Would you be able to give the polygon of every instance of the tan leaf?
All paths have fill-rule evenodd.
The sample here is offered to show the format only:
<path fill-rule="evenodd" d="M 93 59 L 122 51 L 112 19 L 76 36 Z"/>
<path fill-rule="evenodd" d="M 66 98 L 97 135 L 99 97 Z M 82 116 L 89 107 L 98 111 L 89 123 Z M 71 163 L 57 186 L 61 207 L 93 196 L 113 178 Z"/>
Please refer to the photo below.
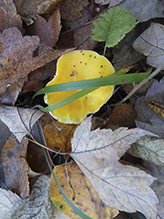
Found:
<path fill-rule="evenodd" d="M 157 211 L 156 206 L 158 200 L 153 190 L 149 187 L 153 182 L 155 178 L 140 170 L 132 166 L 124 165 L 119 162 L 117 162 L 130 146 L 133 143 L 141 137 L 145 135 L 152 135 L 151 133 L 138 128 L 134 129 L 127 130 L 127 128 L 119 128 L 113 132 L 110 130 L 97 130 L 90 132 L 90 127 L 91 125 L 90 118 L 87 118 L 76 130 L 74 136 L 72 140 L 72 149 L 73 151 L 71 155 L 76 161 L 91 183 L 104 202 L 106 204 L 113 208 L 128 212 L 133 212 L 138 211 L 142 213 L 149 219 L 156 218 Z"/>
<path fill-rule="evenodd" d="M 7 87 L 12 85 L 13 84 L 18 81 L 18 79 L 23 77 L 25 76 L 32 71 L 38 68 L 55 59 L 59 56 L 60 56 L 62 51 L 53 50 L 53 49 L 45 45 L 40 44 L 39 42 L 39 38 L 36 36 L 26 36 L 22 37 L 21 33 L 17 28 L 13 27 L 5 30 L 0 34 L 0 92 L 4 92 L 7 88 Z"/>
<path fill-rule="evenodd" d="M 15 192 L 16 193 L 23 199 L 28 197 L 29 195 L 29 191 L 28 172 L 28 167 L 25 158 L 27 148 L 28 140 L 23 140 L 20 144 L 12 133 L 9 137 L 1 149 L 1 165 L 3 166 L 3 170 L 5 179 L 5 183 L 8 189 Z"/>
<path fill-rule="evenodd" d="M 60 21 L 60 15 L 59 8 L 57 8 L 48 21 L 41 16 L 37 15 L 36 20 L 35 20 L 33 25 L 27 26 L 28 33 L 32 36 L 32 35 L 36 35 L 40 38 L 40 42 L 45 44 L 51 47 L 55 46 L 55 45 L 58 40 L 61 28 Z"/>
<path fill-rule="evenodd" d="M 11 27 L 17 27 L 20 31 L 22 28 L 22 21 L 20 15 L 17 14 L 16 8 L 14 2 L 13 4 L 13 0 L 1 0 L 0 3 L 0 32 L 1 32 L 5 29 L 7 29 Z"/>
<path fill-rule="evenodd" d="M 97 193 L 90 183 L 87 178 L 80 169 L 75 162 L 72 162 L 68 164 L 55 167 L 54 172 L 55 175 L 63 190 L 66 194 L 67 196 L 74 204 L 76 206 L 82 211 L 90 217 L 96 219 L 104 219 L 108 218 L 109 219 L 114 217 L 118 214 L 118 210 L 116 209 L 112 209 L 104 204 L 104 203 L 101 198 Z M 59 190 L 52 175 L 51 174 L 50 187 L 50 191 L 51 199 L 56 206 L 63 212 L 71 218 L 78 219 L 80 218 L 71 208 L 62 195 Z"/>
<path fill-rule="evenodd" d="M 0 118 L 6 125 L 14 135 L 15 135 L 19 142 L 21 142 L 22 138 L 31 131 L 31 129 L 34 124 L 43 114 L 41 111 L 32 109 L 25 108 L 21 108 L 6 106 L 0 106 Z"/>
<path fill-rule="evenodd" d="M 133 144 L 132 145 L 128 151 L 128 152 L 134 156 L 139 157 L 143 159 L 156 164 L 164 167 L 164 139 L 161 139 L 156 137 L 148 136 L 144 136 Z"/>

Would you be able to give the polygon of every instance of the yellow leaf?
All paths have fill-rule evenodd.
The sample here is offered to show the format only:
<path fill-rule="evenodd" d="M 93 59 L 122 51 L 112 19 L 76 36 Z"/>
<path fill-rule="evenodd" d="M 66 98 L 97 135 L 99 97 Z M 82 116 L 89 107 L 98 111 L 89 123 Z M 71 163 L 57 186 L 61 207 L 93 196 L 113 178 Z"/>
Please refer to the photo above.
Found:
<path fill-rule="evenodd" d="M 113 209 L 104 204 L 104 203 L 93 187 L 84 174 L 80 169 L 75 162 L 68 163 L 70 164 L 58 166 L 54 169 L 54 173 L 63 190 L 71 201 L 82 211 L 90 217 L 94 219 L 109 219 L 114 217 L 119 213 L 117 209 Z M 62 195 L 59 190 L 52 175 L 51 174 L 50 187 L 50 191 L 51 199 L 56 206 L 68 216 L 75 219 L 80 219 L 80 218 L 71 208 L 67 203 Z M 68 174 L 69 177 L 67 177 L 67 172 Z"/>

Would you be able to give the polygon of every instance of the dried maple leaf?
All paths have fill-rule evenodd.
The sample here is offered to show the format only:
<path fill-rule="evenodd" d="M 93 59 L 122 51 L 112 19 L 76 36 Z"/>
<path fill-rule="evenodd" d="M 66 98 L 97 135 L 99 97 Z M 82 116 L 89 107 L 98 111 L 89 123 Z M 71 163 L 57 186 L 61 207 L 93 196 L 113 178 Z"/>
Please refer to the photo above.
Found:
<path fill-rule="evenodd" d="M 132 143 L 133 143 L 141 137 L 147 135 L 152 135 L 152 133 L 137 128 L 128 130 L 125 128 L 120 128 L 112 132 L 112 130 L 100 130 L 98 129 L 94 131 L 90 132 L 90 127 L 91 125 L 90 118 L 87 118 L 76 130 L 74 136 L 72 140 L 72 151 L 71 156 L 75 159 L 81 169 L 85 174 L 91 183 L 106 205 L 108 205 L 113 208 L 128 212 L 133 212 L 138 211 L 142 213 L 149 219 L 156 218 L 157 212 L 156 206 L 158 202 L 158 199 L 153 191 L 149 186 L 154 182 L 155 178 L 145 172 L 138 169 L 132 166 L 122 164 L 118 161 L 123 154 L 125 153 Z"/>
<path fill-rule="evenodd" d="M 0 92 L 4 92 L 7 88 L 9 86 L 13 84 L 18 81 L 18 79 L 23 77 L 25 76 L 32 71 L 38 68 L 55 59 L 59 56 L 61 55 L 62 51 L 53 50 L 53 49 L 45 45 L 39 43 L 39 38 L 36 36 L 26 36 L 22 37 L 21 33 L 17 28 L 13 27 L 5 30 L 0 34 Z"/>
<path fill-rule="evenodd" d="M 22 21 L 20 15 L 18 15 L 16 11 L 15 4 L 14 5 L 13 0 L 1 0 L 0 3 L 0 32 L 1 32 L 5 29 L 12 27 L 17 27 L 20 31 L 22 28 Z"/>
<path fill-rule="evenodd" d="M 60 32 L 61 28 L 60 19 L 60 15 L 59 8 L 57 8 L 53 14 L 51 16 L 48 21 L 41 16 L 37 15 L 36 19 L 33 25 L 27 26 L 28 33 L 32 36 L 32 35 L 36 35 L 40 38 L 40 42 L 45 44 L 51 47 L 55 46 L 56 43 L 59 37 Z"/>

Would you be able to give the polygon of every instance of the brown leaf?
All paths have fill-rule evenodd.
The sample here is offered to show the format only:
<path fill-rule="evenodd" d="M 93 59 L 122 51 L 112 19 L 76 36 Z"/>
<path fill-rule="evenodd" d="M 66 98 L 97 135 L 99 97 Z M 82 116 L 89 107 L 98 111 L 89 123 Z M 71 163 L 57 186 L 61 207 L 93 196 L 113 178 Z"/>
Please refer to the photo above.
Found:
<path fill-rule="evenodd" d="M 16 139 L 16 137 L 12 134 L 11 133 L 9 137 L 7 140 L 4 145 L 1 149 L 1 159 L 5 178 L 5 183 L 7 187 L 7 188 L 16 193 L 23 198 L 23 199 L 28 197 L 29 195 L 29 191 L 28 174 L 28 167 L 25 158 L 28 140 L 23 140 L 20 144 Z"/>
<path fill-rule="evenodd" d="M 51 47 L 55 46 L 56 43 L 59 37 L 60 32 L 61 28 L 60 21 L 60 15 L 59 8 L 57 8 L 48 21 L 41 16 L 37 15 L 37 19 L 35 20 L 34 24 L 27 27 L 28 34 L 32 35 L 36 35 L 40 38 L 40 42 L 45 44 Z"/>
<path fill-rule="evenodd" d="M 82 211 L 86 214 L 92 218 L 97 219 L 111 218 L 115 217 L 118 213 L 118 209 L 113 209 L 106 205 L 104 203 L 91 184 L 81 170 L 74 161 L 70 163 L 66 165 L 57 166 L 54 170 L 54 173 L 57 178 L 57 179 L 67 196 L 73 203 L 76 206 Z M 51 199 L 56 206 L 63 212 L 71 218 L 78 219 L 80 218 L 71 208 L 62 195 L 59 190 L 52 175 L 51 174 L 50 187 L 50 191 Z"/>
<path fill-rule="evenodd" d="M 45 114 L 45 115 L 41 117 L 39 121 L 43 127 L 43 130 L 46 141 L 48 147 L 52 149 L 59 148 L 63 153 L 65 152 L 69 153 L 71 150 L 71 139 L 73 136 L 74 132 L 77 127 L 77 125 L 75 124 L 67 124 L 61 123 L 56 120 L 56 121 L 49 116 Z M 60 129 L 59 130 L 56 126 L 57 125 Z M 56 123 L 56 125 L 54 124 Z"/>
<path fill-rule="evenodd" d="M 81 11 L 82 10 L 89 4 L 88 0 L 82 0 L 84 1 L 78 0 L 66 0 L 64 4 L 61 7 L 61 14 L 62 18 L 68 21 L 74 21 L 81 17 L 82 16 Z"/>
<path fill-rule="evenodd" d="M 110 125 L 115 125 L 121 127 L 121 126 L 125 127 L 134 128 L 135 126 L 136 113 L 133 107 L 133 106 L 130 105 L 125 103 L 126 104 L 121 104 L 115 107 L 112 114 L 106 122 L 99 127 L 103 128 L 107 128 L 109 124 Z"/>
<path fill-rule="evenodd" d="M 17 28 L 13 27 L 5 30 L 0 35 L 0 88 L 0 92 L 4 92 L 7 88 L 10 85 L 15 83 L 18 79 L 23 77 L 25 76 L 32 71 L 36 69 L 57 58 L 62 52 L 63 51 L 56 51 L 49 47 L 45 45 L 40 44 L 39 42 L 39 38 L 36 36 L 24 36 L 23 38 L 20 32 Z"/>
<path fill-rule="evenodd" d="M 15 2 L 18 14 L 20 14 L 27 24 L 32 24 L 33 22 L 32 18 L 36 19 L 35 18 L 37 14 L 45 14 L 51 12 L 61 4 L 64 0 L 30 0 L 14 0 L 14 2 Z"/>
<path fill-rule="evenodd" d="M 15 5 L 13 2 L 13 0 L 1 0 L 0 3 L 0 32 L 1 32 L 5 29 L 7 29 L 11 27 L 17 27 L 20 31 L 22 28 L 22 21 L 20 15 L 18 15 L 16 10 Z"/>

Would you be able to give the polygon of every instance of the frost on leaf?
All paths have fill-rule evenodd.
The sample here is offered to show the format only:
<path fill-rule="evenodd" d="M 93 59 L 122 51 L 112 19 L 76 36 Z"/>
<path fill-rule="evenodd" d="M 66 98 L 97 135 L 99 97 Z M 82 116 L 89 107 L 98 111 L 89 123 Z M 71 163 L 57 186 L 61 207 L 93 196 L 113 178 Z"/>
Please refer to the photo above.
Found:
<path fill-rule="evenodd" d="M 91 126 L 90 118 L 87 118 L 76 130 L 74 136 L 72 140 L 72 156 L 78 164 L 89 180 L 106 205 L 108 205 L 113 208 L 124 211 L 129 212 L 133 212 L 138 211 L 144 214 L 148 218 L 146 219 L 156 218 L 157 211 L 156 206 L 158 200 L 153 190 L 149 186 L 154 182 L 155 178 L 140 170 L 132 166 L 124 165 L 119 162 L 120 157 L 125 153 L 132 143 L 133 143 L 141 137 L 145 135 L 151 135 L 151 133 L 137 128 L 128 130 L 125 128 L 120 128 L 113 132 L 110 130 L 97 130 L 90 132 L 90 124 Z"/>

